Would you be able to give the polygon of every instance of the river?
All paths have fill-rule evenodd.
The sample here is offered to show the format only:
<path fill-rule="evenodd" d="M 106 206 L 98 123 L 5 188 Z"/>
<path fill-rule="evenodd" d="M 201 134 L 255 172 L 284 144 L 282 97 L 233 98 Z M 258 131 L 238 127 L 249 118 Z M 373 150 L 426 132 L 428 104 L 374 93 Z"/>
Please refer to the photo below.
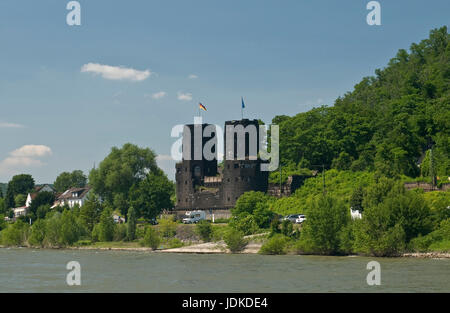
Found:
<path fill-rule="evenodd" d="M 174 254 L 122 251 L 65 250 L 14 249 L 0 248 L 0 292 L 255 292 L 408 292 L 450 292 L 450 259 L 381 258 L 347 257 L 296 256 L 228 255 L 224 254 L 212 255 Z M 71 261 L 78 261 L 81 267 L 81 286 L 68 286 L 66 282 L 67 269 L 66 264 Z M 366 268 L 368 262 L 373 260 L 379 262 L 381 267 L 381 286 L 369 286 L 365 280 L 369 272 Z"/>

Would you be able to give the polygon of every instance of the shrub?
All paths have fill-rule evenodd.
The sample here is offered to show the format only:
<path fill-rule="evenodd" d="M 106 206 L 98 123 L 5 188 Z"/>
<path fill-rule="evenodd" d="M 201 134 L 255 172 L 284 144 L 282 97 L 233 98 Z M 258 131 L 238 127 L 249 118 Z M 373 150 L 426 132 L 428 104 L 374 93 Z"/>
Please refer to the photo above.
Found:
<path fill-rule="evenodd" d="M 280 233 L 280 224 L 281 224 L 279 219 L 277 218 L 276 218 L 272 220 L 270 227 L 270 236 L 272 236 L 276 234 Z"/>
<path fill-rule="evenodd" d="M 442 242 L 450 241 L 450 217 L 449 219 L 442 221 L 439 228 L 425 236 L 420 236 L 416 238 L 411 241 L 411 245 L 413 249 L 420 252 L 424 252 L 434 250 L 433 248 L 440 246 Z M 442 249 L 437 249 L 440 250 Z"/>
<path fill-rule="evenodd" d="M 7 226 L 7 222 L 5 220 L 5 215 L 1 214 L 0 215 L 0 231 L 6 228 Z M 0 197 L 0 201 L 2 200 Z"/>
<path fill-rule="evenodd" d="M 168 247 L 170 249 L 175 248 L 179 248 L 183 246 L 184 245 L 182 241 L 180 239 L 176 238 L 171 238 L 170 240 L 169 238 Z"/>
<path fill-rule="evenodd" d="M 250 235 L 255 233 L 260 229 L 255 221 L 255 220 L 253 215 L 242 213 L 241 215 L 234 218 L 232 220 L 229 224 L 230 226 L 236 230 L 241 232 L 245 235 Z"/>
<path fill-rule="evenodd" d="M 276 255 L 286 254 L 286 248 L 289 241 L 289 238 L 284 235 L 275 235 L 263 244 L 259 252 L 259 253 L 263 254 Z"/>
<path fill-rule="evenodd" d="M 311 208 L 307 212 L 307 218 L 302 229 L 299 246 L 298 246 L 302 252 L 324 254 L 336 254 L 340 252 L 339 245 L 340 245 L 339 234 L 341 230 L 345 227 L 350 220 L 350 215 L 348 210 L 342 202 L 331 196 L 321 196 L 317 199 L 316 199 L 310 203 Z"/>
<path fill-rule="evenodd" d="M 109 209 L 104 209 L 100 217 L 100 222 L 98 228 L 98 240 L 101 241 L 108 242 L 113 240 L 115 225 L 111 210 Z"/>
<path fill-rule="evenodd" d="M 171 215 L 167 216 L 165 216 L 159 220 L 159 230 L 161 234 L 164 238 L 170 238 L 175 237 L 178 224 L 174 221 L 174 217 Z"/>
<path fill-rule="evenodd" d="M 392 256 L 398 255 L 405 250 L 405 233 L 402 227 L 398 224 L 396 224 L 392 227 L 386 227 L 383 225 L 379 225 L 379 228 L 374 229 L 374 225 L 365 217 L 355 228 L 355 236 L 354 251 L 359 253 L 368 254 L 379 257 Z"/>
<path fill-rule="evenodd" d="M 134 208 L 132 207 L 130 207 L 128 211 L 127 226 L 127 236 L 129 241 L 133 241 L 136 237 L 136 213 Z"/>
<path fill-rule="evenodd" d="M 81 233 L 81 228 L 78 223 L 73 212 L 69 210 L 65 210 L 61 216 L 61 221 L 60 219 L 61 227 L 60 225 L 59 243 L 63 245 L 71 245 L 79 240 Z"/>
<path fill-rule="evenodd" d="M 228 227 L 220 226 L 215 226 L 217 227 L 213 227 L 213 231 L 211 240 L 215 242 L 222 241 L 225 234 L 228 230 Z"/>
<path fill-rule="evenodd" d="M 156 250 L 159 246 L 161 242 L 161 238 L 159 232 L 155 229 L 150 226 L 146 228 L 144 237 L 141 242 L 141 245 L 152 248 L 152 250 Z"/>
<path fill-rule="evenodd" d="M 267 195 L 261 192 L 250 191 L 245 193 L 239 197 L 234 208 L 232 210 L 233 217 L 238 219 L 245 218 L 250 215 L 253 216 L 253 220 L 257 227 L 258 228 L 268 228 L 273 217 L 273 212 L 269 208 L 270 204 L 275 200 Z"/>
<path fill-rule="evenodd" d="M 46 229 L 47 225 L 46 220 L 42 219 L 38 219 L 32 226 L 31 228 L 31 232 L 28 242 L 33 246 L 39 246 L 43 247 L 44 245 L 44 241 L 46 237 Z"/>
<path fill-rule="evenodd" d="M 128 233 L 127 225 L 125 224 L 116 224 L 115 226 L 113 240 L 116 241 L 122 241 L 126 239 L 129 240 Z"/>
<path fill-rule="evenodd" d="M 412 239 L 420 235 L 426 235 L 431 229 L 432 224 L 430 218 L 430 212 L 428 207 L 423 200 L 423 196 L 413 191 L 407 191 L 394 185 L 394 189 L 388 192 L 386 196 L 379 191 L 384 188 L 369 188 L 369 190 L 375 190 L 373 198 L 366 209 L 362 220 L 355 228 L 354 236 L 355 236 L 354 248 L 356 252 L 378 256 L 386 256 L 397 255 L 403 252 L 407 246 L 414 246 L 414 243 L 409 243 Z M 424 249 L 425 240 L 421 239 L 415 243 L 420 250 Z"/>
<path fill-rule="evenodd" d="M 244 237 L 244 233 L 235 229 L 231 228 L 224 234 L 224 240 L 226 244 L 228 249 L 233 253 L 235 253 L 243 250 L 247 244 L 248 242 Z"/>
<path fill-rule="evenodd" d="M 18 220 L 13 224 L 8 227 L 2 231 L 2 244 L 6 246 L 20 246 L 24 245 L 27 239 L 29 231 L 29 225 L 20 220 Z"/>
<path fill-rule="evenodd" d="M 196 225 L 196 231 L 197 233 L 204 242 L 207 242 L 211 241 L 213 230 L 211 223 L 205 220 L 201 221 Z"/>
<path fill-rule="evenodd" d="M 216 218 L 214 221 L 215 224 L 224 223 L 229 223 L 230 219 L 228 218 Z"/>
<path fill-rule="evenodd" d="M 61 213 L 57 212 L 50 214 L 47 215 L 46 222 L 47 223 L 46 228 L 46 241 L 49 246 L 58 246 L 60 245 L 60 241 L 61 221 Z"/>
<path fill-rule="evenodd" d="M 289 220 L 283 220 L 281 224 L 281 233 L 282 235 L 290 237 L 293 233 L 293 223 Z"/>

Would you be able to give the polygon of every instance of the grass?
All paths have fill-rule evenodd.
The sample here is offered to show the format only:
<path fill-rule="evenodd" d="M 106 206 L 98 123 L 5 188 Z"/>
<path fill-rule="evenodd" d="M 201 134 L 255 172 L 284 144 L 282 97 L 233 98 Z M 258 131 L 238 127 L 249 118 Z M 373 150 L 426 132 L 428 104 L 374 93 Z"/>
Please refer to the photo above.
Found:
<path fill-rule="evenodd" d="M 443 241 L 436 242 L 431 244 L 429 248 L 430 251 L 435 252 L 450 252 L 450 240 L 441 240 Z"/>
<path fill-rule="evenodd" d="M 83 246 L 93 248 L 141 248 L 138 241 L 127 242 L 123 241 L 113 241 L 111 242 L 98 242 L 92 243 L 89 245 L 81 245 Z M 82 246 L 80 245 L 75 245 L 78 246 Z"/>

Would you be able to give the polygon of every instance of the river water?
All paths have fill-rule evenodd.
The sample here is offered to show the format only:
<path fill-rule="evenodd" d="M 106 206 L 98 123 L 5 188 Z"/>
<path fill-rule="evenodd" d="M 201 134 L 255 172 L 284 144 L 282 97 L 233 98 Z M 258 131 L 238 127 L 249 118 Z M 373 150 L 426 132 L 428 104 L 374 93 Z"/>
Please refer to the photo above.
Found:
<path fill-rule="evenodd" d="M 255 292 L 408 292 L 450 292 L 450 259 L 376 258 L 352 257 L 284 256 L 240 255 L 207 255 L 173 254 L 121 251 L 59 250 L 9 249 L 4 248 L 0 250 L 0 292 Z M 66 275 L 70 272 L 66 268 L 66 264 L 71 261 L 78 261 L 81 267 L 81 286 L 67 286 Z M 369 286 L 365 280 L 370 271 L 366 269 L 367 263 L 373 260 L 379 262 L 381 267 L 381 286 Z"/>

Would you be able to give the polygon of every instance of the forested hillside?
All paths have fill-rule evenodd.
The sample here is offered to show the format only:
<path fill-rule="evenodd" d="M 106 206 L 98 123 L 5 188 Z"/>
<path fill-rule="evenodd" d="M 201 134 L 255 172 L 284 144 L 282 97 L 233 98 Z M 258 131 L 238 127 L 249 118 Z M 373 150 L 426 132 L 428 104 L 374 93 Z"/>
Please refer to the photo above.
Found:
<path fill-rule="evenodd" d="M 450 43 L 447 27 L 431 30 L 429 38 L 417 44 L 412 44 L 409 51 L 401 49 L 385 68 L 376 70 L 375 76 L 363 78 L 352 91 L 337 99 L 332 107 L 319 107 L 292 117 L 278 116 L 273 119 L 273 123 L 280 125 L 280 150 L 282 163 L 288 167 L 317 169 L 317 165 L 324 164 L 327 169 L 362 171 L 379 171 L 384 175 L 391 177 L 400 174 L 415 177 L 429 175 L 429 166 L 416 166 L 431 154 L 426 152 L 432 147 L 435 176 L 448 176 L 450 172 Z"/>

